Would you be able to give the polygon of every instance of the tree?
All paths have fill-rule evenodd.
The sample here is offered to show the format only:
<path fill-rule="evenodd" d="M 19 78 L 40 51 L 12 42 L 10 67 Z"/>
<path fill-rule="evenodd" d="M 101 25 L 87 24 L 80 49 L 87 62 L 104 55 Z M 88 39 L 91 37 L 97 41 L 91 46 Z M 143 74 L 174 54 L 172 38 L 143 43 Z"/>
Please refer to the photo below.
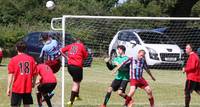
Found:
<path fill-rule="evenodd" d="M 173 9 L 172 7 L 172 12 L 170 14 L 171 17 L 189 17 L 191 15 L 191 11 L 193 7 L 199 0 L 177 0 L 176 4 L 175 5 Z"/>

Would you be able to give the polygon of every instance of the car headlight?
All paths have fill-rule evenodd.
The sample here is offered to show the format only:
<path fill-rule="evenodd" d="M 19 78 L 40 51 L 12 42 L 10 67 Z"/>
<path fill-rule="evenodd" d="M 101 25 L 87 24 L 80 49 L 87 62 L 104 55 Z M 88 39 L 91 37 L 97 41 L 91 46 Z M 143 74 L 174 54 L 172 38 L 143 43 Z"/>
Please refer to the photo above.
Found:
<path fill-rule="evenodd" d="M 157 52 L 153 49 L 148 47 L 145 48 L 147 48 L 149 52 L 149 56 L 150 58 L 155 60 L 159 60 Z"/>

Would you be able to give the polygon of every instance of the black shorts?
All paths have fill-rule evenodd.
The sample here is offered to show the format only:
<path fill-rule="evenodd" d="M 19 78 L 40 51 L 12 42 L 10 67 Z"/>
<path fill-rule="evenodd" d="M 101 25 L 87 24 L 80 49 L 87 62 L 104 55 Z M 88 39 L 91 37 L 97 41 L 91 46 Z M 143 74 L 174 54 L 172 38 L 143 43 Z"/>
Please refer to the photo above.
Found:
<path fill-rule="evenodd" d="M 129 81 L 127 80 L 115 80 L 117 79 L 113 80 L 112 84 L 111 85 L 112 89 L 113 87 L 113 91 L 122 90 L 123 93 L 125 93 L 126 88 Z"/>
<path fill-rule="evenodd" d="M 55 88 L 56 87 L 56 83 L 49 83 L 45 84 L 40 84 L 37 88 L 39 92 L 43 93 L 43 94 L 52 92 Z"/>
<path fill-rule="evenodd" d="M 77 82 L 81 82 L 83 78 L 83 68 L 76 66 L 72 65 L 68 65 L 68 71 L 71 76 L 72 76 L 73 80 L 73 81 Z"/>
<path fill-rule="evenodd" d="M 196 82 L 191 80 L 187 80 L 185 86 L 185 95 L 190 95 L 193 91 L 193 90 L 197 92 L 198 91 L 200 91 L 200 82 Z"/>
<path fill-rule="evenodd" d="M 12 92 L 11 101 L 11 106 L 20 106 L 21 105 L 21 101 L 23 100 L 23 104 L 26 105 L 34 104 L 33 103 L 33 99 L 31 93 L 22 94 L 20 93 L 16 93 Z"/>

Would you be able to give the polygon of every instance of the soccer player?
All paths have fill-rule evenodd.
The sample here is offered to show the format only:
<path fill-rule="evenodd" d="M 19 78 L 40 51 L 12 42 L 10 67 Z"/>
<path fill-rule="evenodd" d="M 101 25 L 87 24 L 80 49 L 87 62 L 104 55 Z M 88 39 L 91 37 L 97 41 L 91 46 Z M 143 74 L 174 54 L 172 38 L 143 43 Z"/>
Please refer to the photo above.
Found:
<path fill-rule="evenodd" d="M 51 68 L 47 65 L 43 63 L 39 64 L 37 66 L 37 73 L 39 74 L 40 78 L 39 85 L 37 87 L 38 90 L 37 95 L 37 99 L 39 107 L 42 107 L 42 95 L 43 97 L 46 102 L 48 106 L 48 107 L 52 107 L 52 105 L 50 99 L 51 98 L 53 94 L 50 97 L 49 94 L 50 93 L 55 89 L 57 82 L 56 78 Z"/>
<path fill-rule="evenodd" d="M 40 36 L 42 36 L 43 44 L 44 42 L 44 47 L 43 47 L 41 52 L 40 57 L 44 63 L 50 66 L 54 73 L 58 72 L 61 66 L 60 56 L 61 56 L 60 50 L 60 46 L 58 42 L 56 40 L 52 39 L 48 33 L 44 33 Z"/>
<path fill-rule="evenodd" d="M 114 80 L 113 81 L 110 87 L 108 88 L 107 93 L 105 97 L 104 102 L 100 107 L 106 107 L 107 104 L 110 98 L 112 91 L 118 91 L 118 94 L 125 99 L 127 96 L 125 92 L 127 85 L 129 81 L 129 67 L 125 67 L 127 68 L 120 69 L 118 70 Z M 111 65 L 108 64 L 108 60 L 106 60 L 107 67 L 110 69 L 113 69 L 109 66 L 118 66 L 118 65 L 123 63 L 124 61 L 128 60 L 128 58 L 125 54 L 126 49 L 123 45 L 120 45 L 117 47 L 117 51 L 119 54 L 120 55 L 113 60 L 113 64 Z M 114 75 L 117 72 L 113 72 Z"/>
<path fill-rule="evenodd" d="M 75 99 L 75 98 L 80 99 L 79 95 L 80 85 L 81 82 L 83 78 L 83 64 L 84 58 L 85 60 L 88 56 L 88 53 L 83 43 L 78 39 L 77 38 L 76 42 L 66 46 L 67 47 L 62 48 L 61 51 L 62 55 L 66 58 L 67 58 L 68 62 L 68 66 L 67 64 L 69 74 L 70 74 L 73 79 L 72 89 L 71 94 L 70 101 L 66 104 L 68 104 L 68 107 L 72 107 L 73 103 Z M 65 54 L 67 51 L 67 57 Z"/>
<path fill-rule="evenodd" d="M 148 68 L 144 57 L 145 55 L 145 51 L 143 50 L 139 50 L 138 54 L 138 58 L 136 59 L 135 59 L 132 57 L 130 58 L 121 65 L 123 65 L 129 63 L 130 63 L 130 72 L 129 70 L 130 76 L 130 90 L 127 97 L 126 98 L 125 105 L 124 103 L 125 107 L 131 107 L 133 104 L 134 103 L 132 97 L 133 96 L 135 92 L 138 87 L 142 89 L 144 89 L 147 94 L 149 98 L 150 103 L 150 107 L 154 107 L 154 98 L 152 92 L 152 90 L 145 79 L 143 77 L 143 69 L 145 69 L 145 71 L 149 74 L 153 81 L 154 80 L 155 82 L 155 79 Z M 115 70 L 114 68 L 114 71 L 118 69 L 121 67 L 119 66 L 117 67 L 116 68 Z"/>
<path fill-rule="evenodd" d="M 199 94 L 200 94 L 200 61 L 198 55 L 194 52 L 193 51 L 192 46 L 191 44 L 187 44 L 185 50 L 187 54 L 188 55 L 189 55 L 188 59 L 186 63 L 185 67 L 182 68 L 182 71 L 185 72 L 186 72 L 186 77 L 187 77 L 185 85 L 185 107 L 189 107 L 191 98 L 191 94 L 194 90 L 195 91 Z"/>
<path fill-rule="evenodd" d="M 24 42 L 20 41 L 16 43 L 17 55 L 13 57 L 10 61 L 8 65 L 8 78 L 7 95 L 10 96 L 11 96 L 11 106 L 14 107 L 19 107 L 21 104 L 21 100 L 23 100 L 24 107 L 29 107 L 30 104 L 33 104 L 33 101 L 31 93 L 32 91 L 32 86 L 33 88 L 35 84 L 36 70 L 36 63 L 33 57 L 30 56 L 24 53 L 24 52 L 26 49 L 26 45 Z M 11 90 L 12 87 L 12 92 Z"/>

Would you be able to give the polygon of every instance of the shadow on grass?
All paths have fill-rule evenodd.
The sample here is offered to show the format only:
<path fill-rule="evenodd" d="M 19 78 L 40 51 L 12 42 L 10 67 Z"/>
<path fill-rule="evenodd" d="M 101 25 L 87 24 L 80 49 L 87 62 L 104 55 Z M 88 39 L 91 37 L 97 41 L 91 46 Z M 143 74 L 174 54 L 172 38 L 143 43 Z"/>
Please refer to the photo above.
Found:
<path fill-rule="evenodd" d="M 0 68 L 1 66 L 4 67 L 8 65 L 6 65 L 0 64 Z"/>
<path fill-rule="evenodd" d="M 74 105 L 74 107 L 100 107 L 100 105 Z M 117 105 L 112 104 L 114 105 L 108 105 L 108 107 L 123 107 L 123 105 L 115 104 Z"/>

